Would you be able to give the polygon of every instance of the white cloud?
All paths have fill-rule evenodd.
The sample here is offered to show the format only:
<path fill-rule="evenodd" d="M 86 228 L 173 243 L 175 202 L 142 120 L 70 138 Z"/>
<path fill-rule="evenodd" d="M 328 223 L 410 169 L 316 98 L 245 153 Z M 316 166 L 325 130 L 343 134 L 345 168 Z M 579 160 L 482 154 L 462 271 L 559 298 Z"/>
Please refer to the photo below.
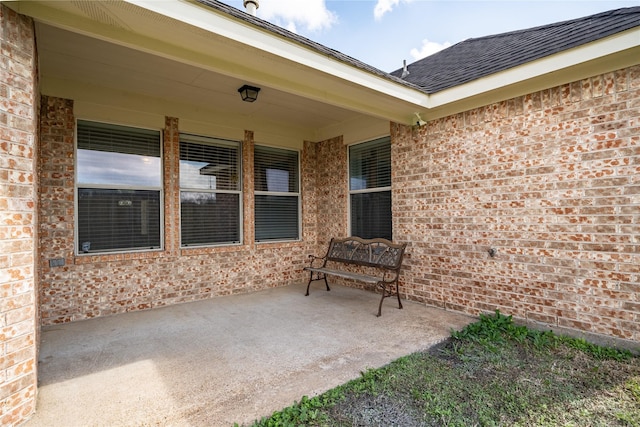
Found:
<path fill-rule="evenodd" d="M 424 39 L 422 42 L 422 45 L 419 49 L 415 48 L 411 49 L 410 53 L 414 60 L 418 60 L 424 58 L 440 51 L 451 46 L 451 43 L 447 42 L 441 44 Z"/>
<path fill-rule="evenodd" d="M 325 0 L 260 0 L 259 7 L 257 13 L 259 17 L 295 32 L 299 26 L 308 31 L 317 31 L 329 28 L 338 21 L 337 15 L 326 7 Z"/>
<path fill-rule="evenodd" d="M 381 20 L 385 13 L 392 11 L 394 7 L 395 7 L 401 2 L 405 3 L 409 3 L 414 0 L 378 0 L 374 8 L 374 16 L 375 20 Z"/>

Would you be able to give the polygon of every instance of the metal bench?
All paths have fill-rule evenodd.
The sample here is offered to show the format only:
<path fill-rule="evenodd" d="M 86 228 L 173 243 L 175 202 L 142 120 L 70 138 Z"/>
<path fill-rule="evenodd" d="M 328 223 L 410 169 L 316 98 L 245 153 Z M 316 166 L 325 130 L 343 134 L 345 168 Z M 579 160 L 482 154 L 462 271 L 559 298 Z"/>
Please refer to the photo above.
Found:
<path fill-rule="evenodd" d="M 362 239 L 358 237 L 350 237 L 346 238 L 332 238 L 325 256 L 321 257 L 310 255 L 310 265 L 303 270 L 310 272 L 310 277 L 305 295 L 308 296 L 311 282 L 318 280 L 324 280 L 328 292 L 331 290 L 327 281 L 327 275 L 331 275 L 373 284 L 383 292 L 378 309 L 377 317 L 381 316 L 382 303 L 386 297 L 397 296 L 400 310 L 402 307 L 398 285 L 400 270 L 406 244 L 395 244 L 385 239 Z M 360 272 L 347 271 L 341 266 L 352 265 L 374 268 L 369 270 L 379 274 L 367 274 Z"/>

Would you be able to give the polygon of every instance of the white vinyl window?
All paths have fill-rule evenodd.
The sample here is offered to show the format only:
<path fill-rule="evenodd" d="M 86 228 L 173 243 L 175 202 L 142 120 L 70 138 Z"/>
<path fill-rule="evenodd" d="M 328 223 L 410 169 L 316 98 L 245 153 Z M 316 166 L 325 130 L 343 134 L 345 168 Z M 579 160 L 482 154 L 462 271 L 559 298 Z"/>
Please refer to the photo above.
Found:
<path fill-rule="evenodd" d="M 162 240 L 162 174 L 161 135 L 158 131 L 79 120 L 77 124 L 77 148 L 76 152 L 77 166 L 76 184 L 77 198 L 77 253 L 93 253 L 150 249 L 160 249 Z"/>
<path fill-rule="evenodd" d="M 256 240 L 260 242 L 269 241 L 298 240 L 300 236 L 299 155 L 298 151 L 256 145 L 254 153 L 255 201 L 255 230 Z"/>
<path fill-rule="evenodd" d="M 391 190 L 391 146 L 389 136 L 379 139 L 355 145 L 349 146 L 349 182 L 351 235 L 363 238 L 381 238 L 392 239 Z"/>
<path fill-rule="evenodd" d="M 181 243 L 182 247 L 229 244 L 239 244 L 241 240 L 241 146 L 239 142 L 191 135 L 181 134 L 180 139 L 180 191 L 181 227 Z"/>

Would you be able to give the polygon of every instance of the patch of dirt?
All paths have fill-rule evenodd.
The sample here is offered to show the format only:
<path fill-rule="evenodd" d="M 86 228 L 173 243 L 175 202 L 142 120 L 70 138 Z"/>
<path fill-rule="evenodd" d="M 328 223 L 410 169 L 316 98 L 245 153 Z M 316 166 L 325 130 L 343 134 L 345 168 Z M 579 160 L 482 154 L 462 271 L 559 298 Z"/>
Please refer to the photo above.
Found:
<path fill-rule="evenodd" d="M 332 408 L 330 414 L 334 420 L 340 420 L 340 425 L 346 425 L 356 427 L 423 427 L 427 425 L 422 421 L 420 413 L 408 403 L 407 399 L 403 398 L 394 399 L 386 395 L 371 396 L 370 394 L 363 394 L 356 397 L 350 396 Z"/>

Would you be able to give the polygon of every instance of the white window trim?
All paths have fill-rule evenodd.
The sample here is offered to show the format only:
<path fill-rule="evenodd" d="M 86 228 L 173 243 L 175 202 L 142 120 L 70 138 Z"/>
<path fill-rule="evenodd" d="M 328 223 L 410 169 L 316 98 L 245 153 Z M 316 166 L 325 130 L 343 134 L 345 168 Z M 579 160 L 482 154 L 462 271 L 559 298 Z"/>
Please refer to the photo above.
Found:
<path fill-rule="evenodd" d="M 74 125 L 74 219 L 74 256 L 94 256 L 129 253 L 156 252 L 164 251 L 164 245 L 165 241 L 164 236 L 165 227 L 164 190 L 164 133 L 162 129 L 152 128 L 92 119 L 76 117 Z M 78 121 L 84 121 L 110 125 L 136 128 L 158 132 L 160 137 L 160 153 L 161 167 L 160 176 L 161 182 L 159 187 L 139 186 L 134 187 L 130 186 L 99 184 L 88 186 L 80 186 L 78 182 Z M 113 189 L 136 190 L 148 190 L 159 191 L 160 227 L 160 244 L 158 248 L 136 248 L 120 250 L 111 250 L 87 253 L 80 251 L 79 230 L 79 196 L 78 192 L 79 188 L 96 188 Z"/>
<path fill-rule="evenodd" d="M 256 143 L 254 146 L 254 162 L 255 160 L 255 146 L 258 146 L 297 152 L 298 156 L 298 193 L 286 192 L 280 192 L 258 191 L 254 190 L 254 240 L 256 244 L 263 244 L 284 243 L 299 242 L 303 240 L 303 236 L 302 203 L 302 167 L 301 169 L 302 154 L 300 150 L 291 148 Z M 298 235 L 297 239 L 283 239 L 258 241 L 255 237 L 255 195 L 294 196 L 298 197 Z M 254 174 L 254 188 L 255 186 L 255 172 Z"/>
<path fill-rule="evenodd" d="M 352 236 L 352 211 L 351 194 L 357 194 L 370 193 L 392 191 L 392 186 L 378 187 L 370 189 L 351 190 L 351 178 L 350 159 L 351 147 L 372 142 L 384 138 L 391 138 L 390 135 L 383 135 L 378 137 L 366 140 L 367 141 L 361 141 L 350 144 L 346 147 L 347 153 L 347 175 L 348 205 L 347 220 L 348 234 Z"/>
<path fill-rule="evenodd" d="M 209 143 L 216 141 L 223 144 L 227 142 L 229 146 L 237 146 L 239 150 L 239 164 L 238 166 L 239 190 L 220 190 L 204 189 L 187 187 L 183 188 L 180 183 L 180 154 L 178 154 L 178 190 L 179 204 L 178 208 L 179 224 L 179 248 L 183 250 L 222 247 L 241 246 L 244 244 L 244 218 L 243 175 L 243 142 L 241 141 L 224 138 L 212 137 L 205 136 L 183 132 L 179 132 L 179 145 L 182 141 L 183 135 L 194 142 Z M 239 240 L 236 242 L 227 242 L 183 245 L 182 240 L 182 200 L 181 196 L 183 191 L 188 192 L 210 193 L 217 194 L 239 194 Z M 179 153 L 180 147 L 177 148 Z"/>

